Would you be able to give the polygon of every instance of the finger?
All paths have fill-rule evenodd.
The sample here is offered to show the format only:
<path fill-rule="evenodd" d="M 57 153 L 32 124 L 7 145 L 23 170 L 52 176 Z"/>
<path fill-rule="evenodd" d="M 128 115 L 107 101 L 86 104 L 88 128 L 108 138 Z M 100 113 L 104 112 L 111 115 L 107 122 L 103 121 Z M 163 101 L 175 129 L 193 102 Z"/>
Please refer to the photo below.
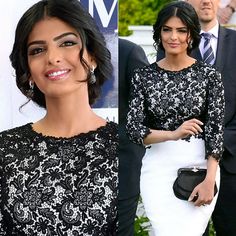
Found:
<path fill-rule="evenodd" d="M 198 191 L 194 189 L 191 194 L 188 200 L 190 202 L 194 200 L 195 202 L 197 200 L 198 196 Z"/>
<path fill-rule="evenodd" d="M 202 128 L 197 124 L 195 123 L 194 122 L 193 127 L 199 132 L 203 132 Z"/>
<path fill-rule="evenodd" d="M 191 130 L 187 130 L 184 132 L 184 136 L 195 135 L 195 133 Z"/>
<path fill-rule="evenodd" d="M 195 134 L 198 134 L 200 132 L 199 127 L 196 126 L 196 124 L 194 124 L 186 126 L 186 130 L 191 131 Z"/>
<path fill-rule="evenodd" d="M 198 134 L 198 130 L 193 126 L 190 126 L 189 129 L 190 130 L 195 134 Z"/>
<path fill-rule="evenodd" d="M 199 120 L 195 118 L 192 119 L 193 122 L 198 124 L 199 125 L 204 125 L 202 124 L 204 123 Z"/>

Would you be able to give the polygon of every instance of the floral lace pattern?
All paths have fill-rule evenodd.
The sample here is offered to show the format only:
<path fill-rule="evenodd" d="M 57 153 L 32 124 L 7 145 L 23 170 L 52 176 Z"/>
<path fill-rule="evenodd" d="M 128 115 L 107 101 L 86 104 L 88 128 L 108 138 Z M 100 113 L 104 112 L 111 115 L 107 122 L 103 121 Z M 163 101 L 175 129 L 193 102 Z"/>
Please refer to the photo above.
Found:
<path fill-rule="evenodd" d="M 117 124 L 109 122 L 104 126 L 99 128 L 95 131 L 91 131 L 71 138 L 54 138 L 41 135 L 32 130 L 31 124 L 5 131 L 0 134 L 0 165 L 1 189 L 0 235 L 33 235 L 37 236 L 46 235 L 76 236 L 97 235 L 115 235 L 117 211 L 118 159 L 117 149 L 118 145 L 118 137 Z"/>
<path fill-rule="evenodd" d="M 155 63 L 140 69 L 136 70 L 132 79 L 131 88 L 131 96 L 127 118 L 127 133 L 132 141 L 139 144 L 143 144 L 143 139 L 151 132 L 150 129 L 165 130 L 175 130 L 186 120 L 193 118 L 200 119 L 204 124 L 204 132 L 195 137 L 205 139 L 206 147 L 206 158 L 210 155 L 217 159 L 221 157 L 223 150 L 223 136 L 224 104 L 224 91 L 221 76 L 212 66 L 197 61 L 193 65 L 178 71 L 169 71 L 161 68 Z M 189 137 L 184 140 L 188 141 Z"/>

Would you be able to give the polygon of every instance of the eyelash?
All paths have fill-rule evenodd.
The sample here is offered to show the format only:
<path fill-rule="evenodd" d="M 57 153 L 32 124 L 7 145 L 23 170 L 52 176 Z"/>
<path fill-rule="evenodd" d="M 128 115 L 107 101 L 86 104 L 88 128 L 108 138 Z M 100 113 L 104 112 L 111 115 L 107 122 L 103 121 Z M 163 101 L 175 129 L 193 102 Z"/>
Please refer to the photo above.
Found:
<path fill-rule="evenodd" d="M 45 50 L 42 48 L 33 48 L 35 49 L 32 49 L 28 52 L 30 53 L 28 54 L 33 56 L 41 53 Z"/>
<path fill-rule="evenodd" d="M 64 47 L 69 47 L 73 46 L 77 44 L 77 42 L 71 41 L 66 41 L 64 42 L 59 46 Z"/>
<path fill-rule="evenodd" d="M 165 32 L 169 32 L 172 30 L 168 28 L 163 28 L 162 31 Z M 187 33 L 187 30 L 183 29 L 179 29 L 181 30 L 178 30 L 178 32 L 183 33 Z"/>
<path fill-rule="evenodd" d="M 37 55 L 45 51 L 45 49 L 43 48 L 34 48 L 29 51 L 29 55 L 33 55 L 31 56 Z M 71 47 L 77 44 L 77 42 L 71 41 L 67 41 L 63 42 L 60 46 L 61 47 Z"/>

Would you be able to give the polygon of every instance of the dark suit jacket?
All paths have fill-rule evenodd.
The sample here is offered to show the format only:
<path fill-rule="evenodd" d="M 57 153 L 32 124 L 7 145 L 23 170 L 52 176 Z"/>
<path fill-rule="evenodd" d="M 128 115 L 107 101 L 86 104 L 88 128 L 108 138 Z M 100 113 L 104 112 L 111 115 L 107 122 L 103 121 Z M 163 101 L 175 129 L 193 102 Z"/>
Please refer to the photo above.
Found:
<path fill-rule="evenodd" d="M 224 152 L 223 158 L 220 165 L 223 165 L 227 171 L 236 174 L 236 68 L 235 64 L 236 60 L 236 31 L 219 26 L 219 30 L 218 39 L 218 44 L 217 48 L 215 66 L 221 74 L 222 76 L 225 92 L 225 101 L 226 105 L 225 110 L 225 120 L 224 143 L 224 147 L 227 152 Z M 198 60 L 202 60 L 201 54 L 199 49 L 195 49 L 190 55 Z M 160 60 L 164 55 L 163 51 L 160 51 L 157 56 L 157 60 Z"/>
<path fill-rule="evenodd" d="M 127 137 L 125 128 L 126 124 L 126 117 L 128 109 L 129 92 L 130 88 L 130 83 L 133 72 L 135 68 L 142 67 L 148 64 L 146 56 L 142 48 L 139 46 L 127 40 L 119 39 L 119 141 L 120 139 L 119 146 L 119 199 L 126 199 L 139 194 L 139 185 L 140 173 L 142 158 L 145 153 L 145 148 L 131 142 Z"/>

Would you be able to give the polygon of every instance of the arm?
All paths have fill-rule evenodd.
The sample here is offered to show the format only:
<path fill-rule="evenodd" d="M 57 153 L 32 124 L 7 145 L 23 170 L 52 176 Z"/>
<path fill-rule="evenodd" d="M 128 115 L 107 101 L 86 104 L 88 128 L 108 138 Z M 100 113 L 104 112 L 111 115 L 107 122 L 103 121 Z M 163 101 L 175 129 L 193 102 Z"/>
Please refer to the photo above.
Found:
<path fill-rule="evenodd" d="M 3 153 L 3 149 L 1 144 L 1 140 L 3 140 L 3 138 L 0 134 L 0 235 L 5 235 L 3 228 L 3 222 L 2 207 L 3 207 L 2 203 L 3 205 L 2 200 L 2 178 L 3 174 L 2 163 Z"/>
<path fill-rule="evenodd" d="M 127 134 L 130 140 L 137 144 L 142 145 L 144 144 L 144 138 L 151 132 L 149 128 L 145 126 L 144 121 L 146 117 L 145 108 L 145 95 L 143 87 L 145 86 L 142 81 L 142 76 L 140 70 L 136 70 L 132 78 L 130 88 L 130 95 L 129 110 L 127 116 L 127 123 L 126 128 L 127 130 Z"/>
<path fill-rule="evenodd" d="M 221 75 L 216 71 L 211 71 L 208 76 L 209 78 L 208 92 L 207 103 L 207 111 L 205 129 L 206 157 L 207 155 L 207 174 L 205 180 L 196 187 L 193 191 L 189 200 L 190 202 L 197 193 L 199 197 L 195 203 L 196 206 L 200 206 L 203 204 L 210 204 L 214 196 L 214 187 L 218 162 L 222 156 L 223 150 L 223 138 L 224 116 L 224 93 L 223 84 L 221 80 Z"/>
<path fill-rule="evenodd" d="M 151 133 L 147 135 L 147 136 L 144 140 L 144 142 L 146 145 L 156 143 L 172 140 L 177 140 L 188 137 L 188 136 L 198 134 L 199 132 L 203 132 L 200 126 L 204 124 L 199 120 L 197 119 L 191 119 L 186 121 L 181 125 L 174 131 L 169 131 L 155 130 L 151 129 Z"/>
<path fill-rule="evenodd" d="M 226 6 L 222 8 L 219 8 L 218 11 L 217 16 L 218 14 L 218 19 L 220 24 L 227 24 L 230 19 L 232 15 L 235 11 L 236 7 L 236 0 L 231 0 L 229 4 Z"/>

